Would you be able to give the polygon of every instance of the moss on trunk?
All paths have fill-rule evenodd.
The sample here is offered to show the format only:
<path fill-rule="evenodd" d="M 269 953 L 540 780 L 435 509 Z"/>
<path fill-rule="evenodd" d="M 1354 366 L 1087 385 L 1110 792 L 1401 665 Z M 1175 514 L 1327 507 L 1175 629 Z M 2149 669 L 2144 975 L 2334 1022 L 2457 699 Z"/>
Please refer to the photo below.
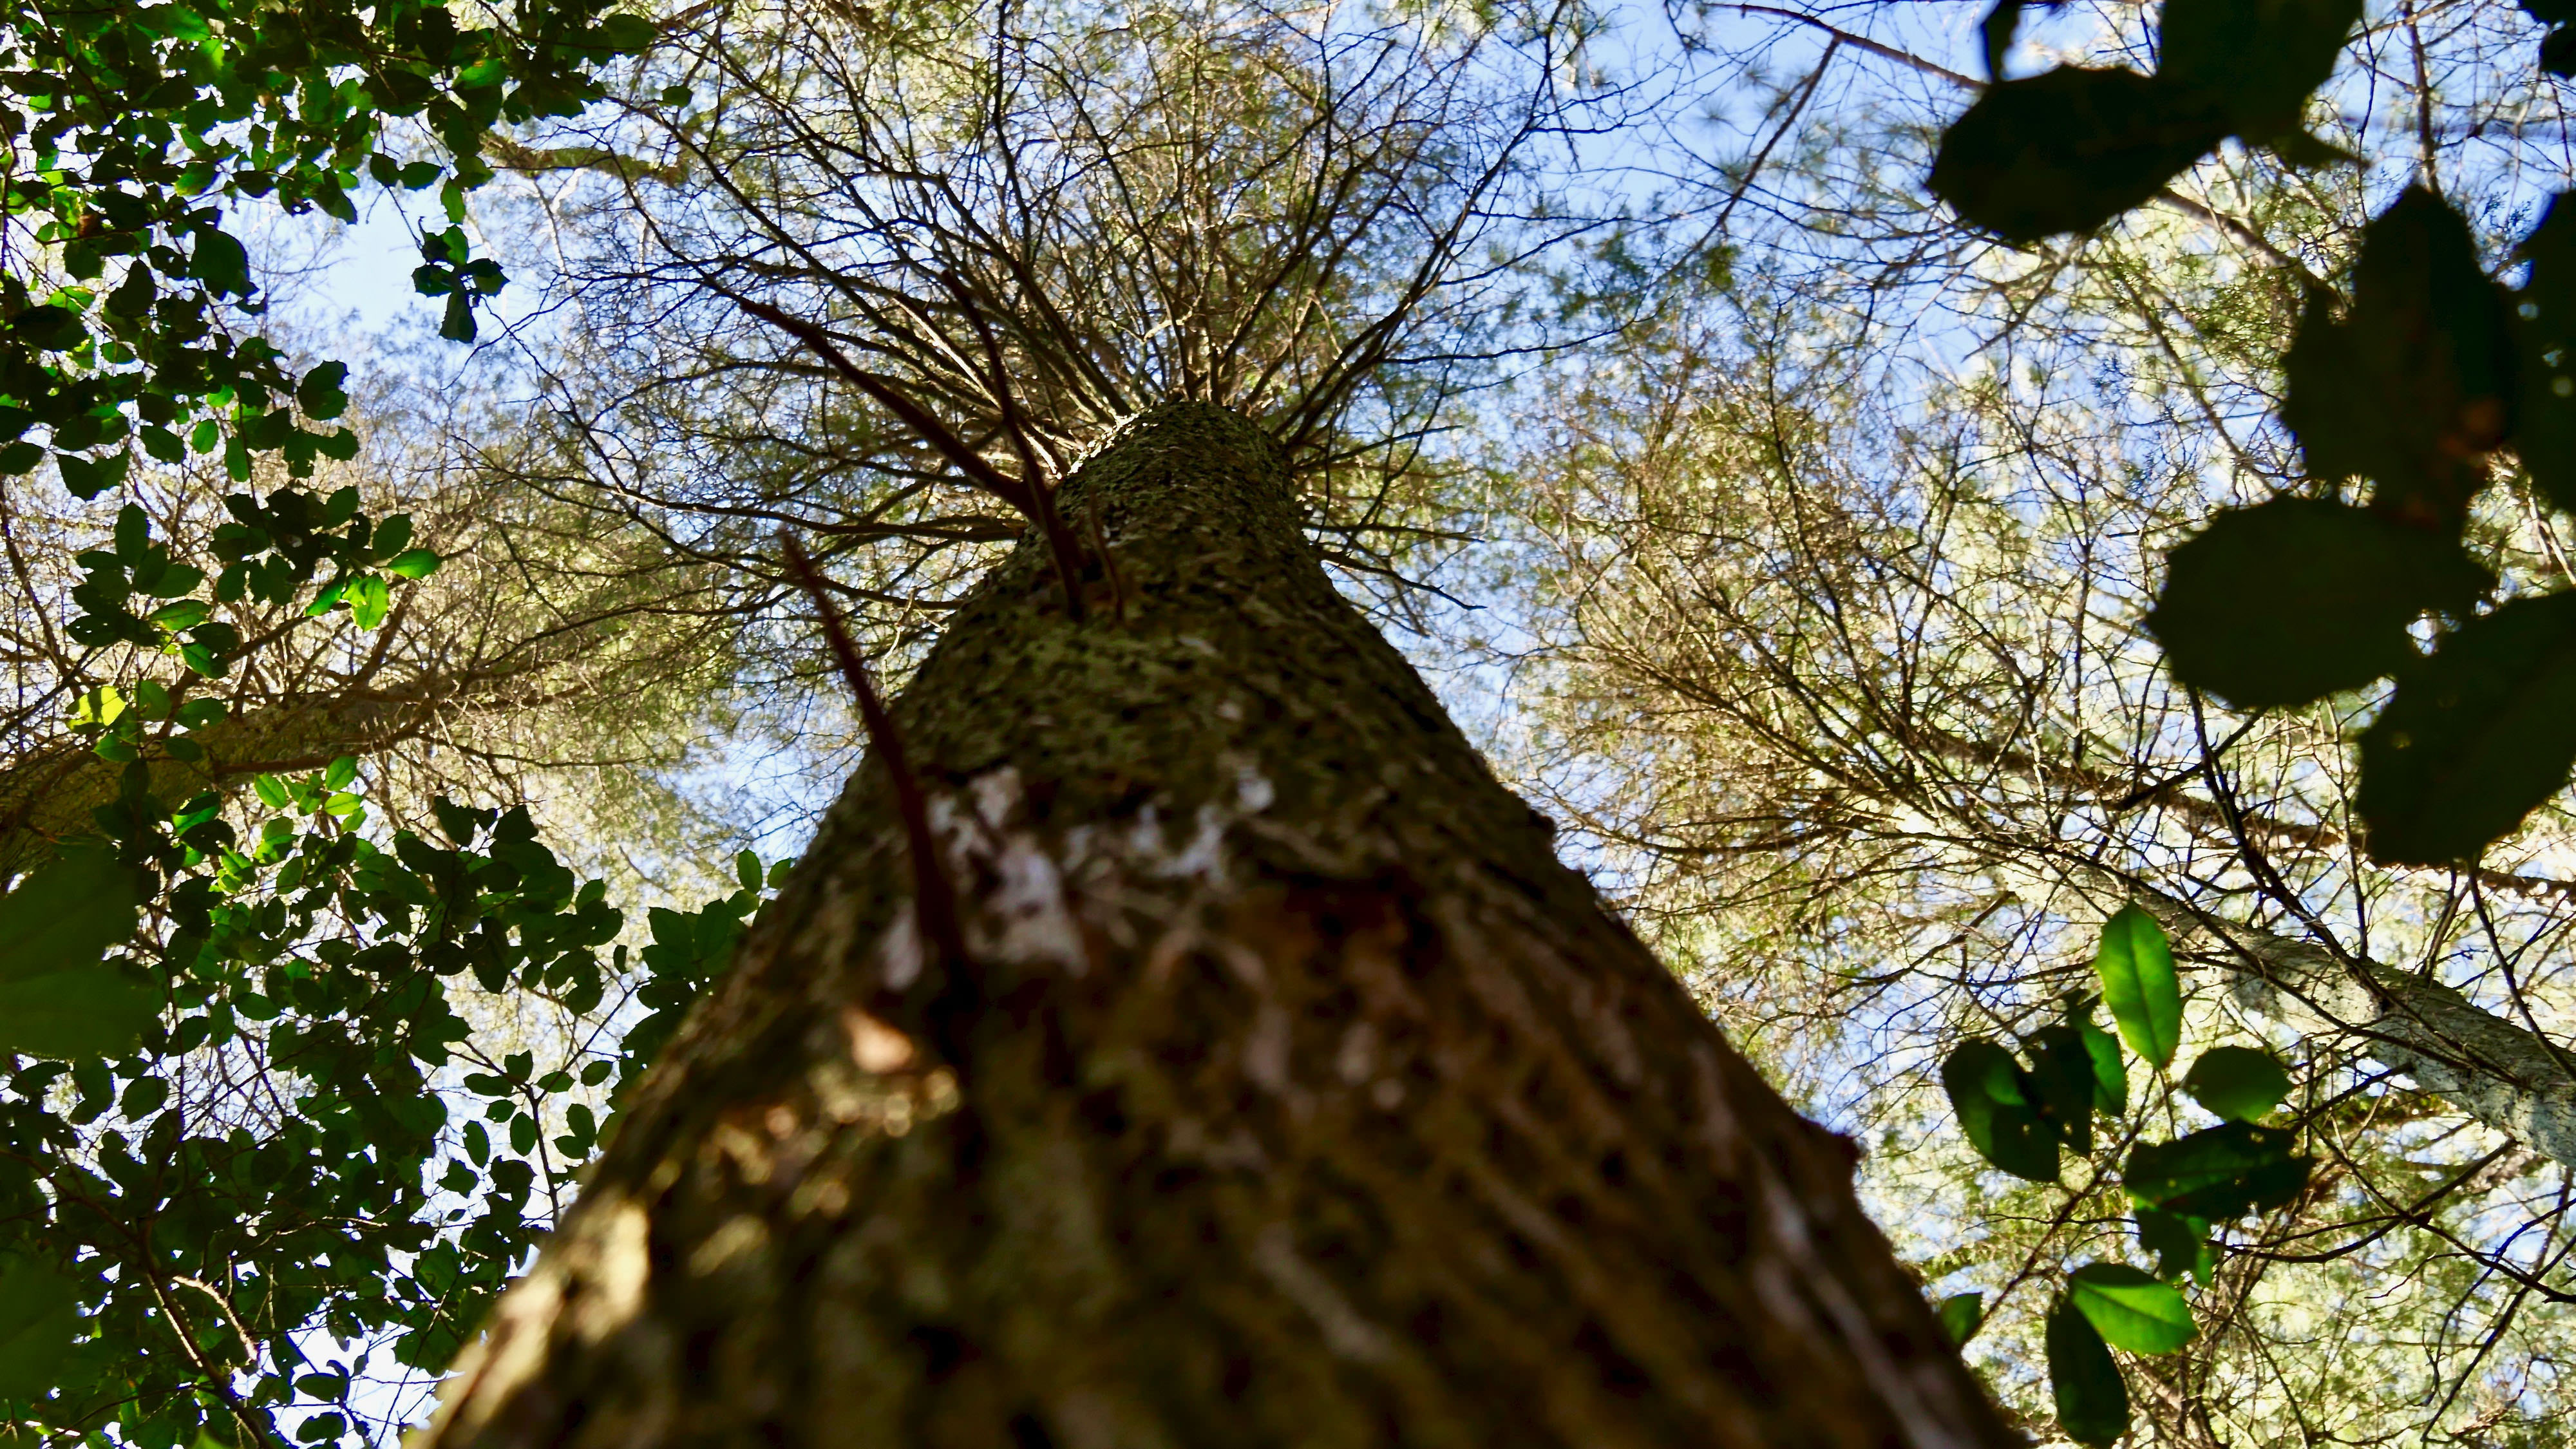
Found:
<path fill-rule="evenodd" d="M 460 1366 L 426 1448 L 692 1444 L 974 1446 L 1998 1446 L 2014 1442 L 1943 1342 L 1916 1288 L 1853 1202 L 1848 1146 L 1801 1121 L 1741 1063 L 1668 975 L 1553 853 L 1548 826 L 1498 784 L 1413 671 L 1335 592 L 1308 548 L 1268 440 L 1223 411 L 1175 404 L 1134 422 L 1064 490 L 1069 514 L 1097 517 L 1118 567 L 1079 626 L 1034 545 L 980 586 L 897 707 L 963 909 L 972 1009 L 944 1028 L 930 1003 L 949 973 L 912 918 L 905 849 L 880 769 L 860 773 L 727 978 L 657 1066 L 563 1231 Z"/>

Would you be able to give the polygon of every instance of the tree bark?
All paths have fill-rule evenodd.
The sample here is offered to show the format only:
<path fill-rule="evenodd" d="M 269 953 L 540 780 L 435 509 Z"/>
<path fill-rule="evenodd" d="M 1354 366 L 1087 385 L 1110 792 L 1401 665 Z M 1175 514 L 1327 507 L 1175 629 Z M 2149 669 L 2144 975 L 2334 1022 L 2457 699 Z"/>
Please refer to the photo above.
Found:
<path fill-rule="evenodd" d="M 683 1445 L 1126 1446 L 2002 1446 L 2016 1442 L 1942 1339 L 1916 1285 L 1854 1202 L 1850 1144 L 1802 1121 L 1735 1055 L 1672 978 L 1554 854 L 1548 825 L 1498 784 L 1413 671 L 1335 592 L 1304 540 L 1277 452 L 1255 429 L 1216 408 L 1172 404 L 1132 423 L 1063 490 L 1067 517 L 1108 542 L 1085 624 L 1072 624 L 1040 545 L 1026 543 L 963 608 L 895 710 L 959 919 L 923 919 L 888 776 L 873 760 L 834 807 L 794 877 L 644 1085 L 559 1235 L 461 1362 L 422 1449 Z"/>

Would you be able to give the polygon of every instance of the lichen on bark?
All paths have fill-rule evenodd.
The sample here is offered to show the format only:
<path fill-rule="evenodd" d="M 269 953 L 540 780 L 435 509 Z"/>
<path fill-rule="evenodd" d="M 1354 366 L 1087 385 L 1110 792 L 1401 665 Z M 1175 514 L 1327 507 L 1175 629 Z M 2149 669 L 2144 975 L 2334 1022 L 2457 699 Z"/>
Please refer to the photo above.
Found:
<path fill-rule="evenodd" d="M 1212 407 L 1173 404 L 1134 421 L 1066 484 L 1061 505 L 1111 552 L 1077 624 L 1039 548 L 1026 545 L 977 589 L 895 708 L 961 911 L 974 1006 L 939 1052 L 901 1009 L 952 970 L 912 916 L 905 842 L 874 764 L 852 781 L 789 884 L 648 1080 L 555 1242 L 462 1361 L 424 1446 L 787 1444 L 985 1446 L 2003 1445 L 2011 1441 L 1850 1192 L 1848 1147 L 1790 1113 L 1554 850 L 1547 825 L 1498 784 L 1413 671 L 1335 591 L 1308 547 L 1277 454 L 1255 427 Z"/>

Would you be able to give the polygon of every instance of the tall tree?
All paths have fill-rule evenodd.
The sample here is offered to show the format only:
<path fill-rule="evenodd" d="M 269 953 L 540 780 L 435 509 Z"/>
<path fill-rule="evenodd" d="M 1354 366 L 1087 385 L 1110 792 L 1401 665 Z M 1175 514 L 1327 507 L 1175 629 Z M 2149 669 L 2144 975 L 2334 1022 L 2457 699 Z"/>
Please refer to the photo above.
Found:
<path fill-rule="evenodd" d="M 893 711 L 893 724 L 727 979 L 659 1065 L 565 1227 L 459 1368 L 433 1445 L 645 1442 L 1899 1444 L 2010 1442 L 1849 1193 L 1850 1148 L 1788 1112 L 1552 850 L 1549 827 L 1498 785 L 1411 670 L 1334 590 L 1302 535 L 1279 446 L 1222 409 L 1181 404 L 1134 421 L 1066 484 L 1065 505 L 1099 521 L 1106 557 L 1076 618 L 1044 541 L 1031 540 L 975 589 Z"/>

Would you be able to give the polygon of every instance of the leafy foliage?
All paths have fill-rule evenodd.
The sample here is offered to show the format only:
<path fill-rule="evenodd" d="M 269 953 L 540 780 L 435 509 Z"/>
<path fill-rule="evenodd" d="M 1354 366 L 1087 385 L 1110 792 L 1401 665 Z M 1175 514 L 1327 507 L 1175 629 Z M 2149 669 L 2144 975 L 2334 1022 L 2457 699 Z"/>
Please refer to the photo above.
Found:
<path fill-rule="evenodd" d="M 2296 115 L 2307 93 L 2326 80 L 2363 6 L 2356 0 L 2171 0 L 2163 10 L 2163 60 L 2152 77 L 2125 70 L 2062 66 L 2023 80 L 1997 79 L 1944 134 L 1928 184 L 1966 219 L 2016 243 L 2093 229 L 2153 197 L 2228 135 L 2306 152 Z M 2002 0 L 1987 23 L 1989 66 L 2001 59 L 2021 7 L 2019 0 Z"/>
<path fill-rule="evenodd" d="M 466 192 L 492 174 L 479 156 L 484 138 L 500 123 L 574 113 L 597 96 L 596 67 L 650 43 L 652 26 L 588 0 L 527 5 L 505 26 L 471 26 L 440 0 L 404 0 L 368 6 L 329 0 L 280 5 L 214 0 L 130 7 L 38 2 L 11 7 L 0 44 L 0 131 L 19 158 L 6 192 L 10 222 L 49 266 L 0 271 L 0 471 L 27 473 L 51 450 L 69 487 L 87 497 L 120 483 L 132 444 L 165 461 L 219 447 L 233 478 L 246 480 L 253 452 L 281 450 L 300 475 L 317 455 L 347 457 L 352 437 L 299 424 L 337 416 L 345 367 L 328 362 L 297 375 L 278 347 L 227 325 L 260 312 L 247 249 L 228 226 L 226 206 L 255 203 L 355 220 L 353 193 L 368 184 L 440 191 L 451 217 L 461 218 Z M 412 120 L 445 147 L 447 161 L 402 158 L 389 126 Z"/>
<path fill-rule="evenodd" d="M 2176 1279 L 2210 1277 L 2212 1226 L 2294 1200 L 2309 1183 L 2310 1161 L 2294 1154 L 2294 1133 L 2250 1122 L 2287 1095 L 2288 1075 L 2267 1053 L 2223 1045 L 2203 1053 L 2184 1078 L 2187 1091 L 2227 1121 L 2168 1142 L 2134 1141 L 2119 1177 L 2134 1208 L 2138 1246 L 2157 1260 L 2154 1273 L 2119 1262 L 2093 1262 L 2070 1270 L 2046 1320 L 2050 1381 L 2062 1430 L 2081 1444 L 2105 1444 L 2127 1432 L 2131 1410 L 2111 1347 L 2150 1356 L 2178 1352 L 2198 1335 L 2194 1314 Z M 2107 1046 L 2107 1070 L 2126 1077 L 2118 1046 L 2086 1020 L 2089 1003 L 2074 997 L 2065 1024 L 2042 1027 L 2024 1039 L 2029 1067 L 1993 1040 L 1974 1039 L 1955 1048 L 1942 1065 L 1942 1080 L 1968 1140 L 1994 1167 L 2037 1182 L 2058 1182 L 2061 1149 L 2092 1155 L 2094 1114 L 2121 1119 L 2127 1099 L 2096 1080 L 2093 1039 Z M 2096 973 L 2124 1037 L 2160 1072 L 2180 1042 L 2181 1002 L 2169 946 L 2153 917 L 2132 903 L 2104 923 Z M 1969 1294 L 1941 1304 L 1942 1323 L 1962 1343 L 1983 1318 L 1983 1298 Z"/>
<path fill-rule="evenodd" d="M 2472 503 L 2496 476 L 2490 455 L 2513 447 L 2540 493 L 2566 507 L 2576 472 L 2576 303 L 2571 303 L 2570 227 L 2556 199 L 2520 249 L 2531 270 L 2519 291 L 2489 277 L 2466 217 L 2432 189 L 2408 186 L 2364 230 L 2348 301 L 2315 284 L 2280 363 L 2287 387 L 2279 412 L 2318 485 L 2368 479 L 2367 503 L 2289 497 L 2222 514 L 2174 553 L 2150 623 L 2179 678 L 2245 710 L 2297 706 L 2396 675 L 2396 697 L 2363 740 L 2359 807 L 2376 860 L 2431 865 L 2475 858 L 2565 783 L 2576 752 L 2561 658 L 2567 652 L 2555 600 L 2519 599 L 2477 614 L 2495 578 L 2461 547 Z M 2231 5 L 2219 0 L 2170 0 L 2161 23 L 2163 57 L 2155 77 L 2068 67 L 1990 88 L 1945 134 L 1930 186 L 1966 218 L 2016 243 L 2094 228 L 2156 193 L 2225 133 L 2263 142 L 2294 134 L 2308 92 L 2326 81 L 2360 6 L 2333 0 Z M 2554 3 L 2524 7 L 2554 27 L 2541 49 L 2543 69 L 2566 73 L 2573 13 Z M 2427 659 L 2409 630 L 2429 612 L 2451 626 Z M 1994 12 L 2007 34 L 2018 5 Z"/>
<path fill-rule="evenodd" d="M 273 1442 L 278 1408 L 320 1397 L 339 1409 L 305 1421 L 305 1441 L 354 1431 L 349 1381 L 365 1364 L 310 1362 L 307 1331 L 389 1335 L 395 1360 L 422 1371 L 442 1367 L 551 1217 L 550 1205 L 614 1124 L 611 1108 L 700 986 L 718 971 L 771 876 L 746 855 L 741 890 L 691 913 L 655 909 L 646 960 L 631 964 L 602 881 L 579 881 L 538 838 L 527 813 L 437 804 L 442 841 L 399 830 L 371 842 L 356 762 L 345 758 L 318 772 L 255 781 L 267 819 L 236 832 L 209 794 L 173 807 L 153 795 L 146 765 L 128 765 L 124 797 L 99 813 L 116 850 L 85 849 L 28 877 L 0 913 L 67 909 L 77 921 L 41 939 L 55 959 L 140 994 L 119 1041 L 84 1023 L 36 1043 L 60 1059 L 23 1065 L 0 1092 L 0 1258 L 15 1264 L 0 1290 L 0 1413 L 70 1436 L 111 1424 L 132 1444 Z M 648 999 L 564 1066 L 540 1066 L 532 1051 L 489 1053 L 463 1011 L 473 992 L 537 994 L 587 1018 L 649 970 Z M 245 1112 L 219 1085 L 250 1060 L 303 1086 L 290 1112 Z M 108 888 L 147 870 L 165 880 L 150 930 Z"/>

